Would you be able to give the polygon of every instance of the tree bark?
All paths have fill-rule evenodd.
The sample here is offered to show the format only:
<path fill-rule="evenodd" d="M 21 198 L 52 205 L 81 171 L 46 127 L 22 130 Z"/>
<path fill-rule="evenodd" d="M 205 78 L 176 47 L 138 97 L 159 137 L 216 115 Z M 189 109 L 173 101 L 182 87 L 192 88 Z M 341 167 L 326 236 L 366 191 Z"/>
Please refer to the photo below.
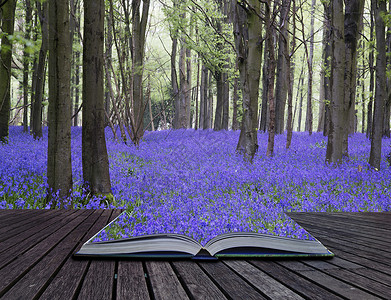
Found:
<path fill-rule="evenodd" d="M 331 22 L 332 12 L 331 10 L 332 8 L 331 4 L 328 0 L 323 2 L 324 7 L 325 23 L 325 42 L 323 50 L 324 50 L 323 56 L 324 68 L 324 101 L 325 107 L 324 120 L 323 135 L 327 137 L 329 133 L 330 121 L 331 119 L 330 112 L 332 89 L 331 76 L 332 42 L 332 26 Z"/>
<path fill-rule="evenodd" d="M 302 113 L 303 109 L 302 110 L 303 102 L 303 93 L 304 75 L 304 65 L 302 65 L 302 67 L 298 82 L 298 86 L 297 93 L 298 95 L 300 91 L 299 111 L 298 120 L 298 127 L 297 131 L 300 132 L 301 130 L 302 117 Z M 303 60 L 304 62 L 304 57 Z M 296 98 L 298 98 L 297 96 Z"/>
<path fill-rule="evenodd" d="M 386 99 L 385 112 L 383 130 L 383 136 L 389 138 L 391 137 L 390 129 L 391 107 L 391 81 L 388 75 L 386 78 Z M 389 23 L 388 29 L 386 35 L 386 47 L 387 51 L 386 56 L 387 61 L 386 65 L 389 66 L 391 65 L 391 26 Z M 388 12 L 391 13 L 391 1 L 388 1 L 389 5 Z"/>
<path fill-rule="evenodd" d="M 132 0 L 132 65 L 133 85 L 132 83 L 133 106 L 133 118 L 132 139 L 135 145 L 138 145 L 143 135 L 144 128 L 143 123 L 143 119 L 145 108 L 143 98 L 143 79 L 144 57 L 146 35 L 146 31 L 150 0 Z M 142 8 L 142 14 L 140 11 L 141 2 L 143 3 Z"/>
<path fill-rule="evenodd" d="M 265 16 L 266 36 L 266 40 L 268 51 L 268 68 L 267 72 L 268 80 L 268 92 L 269 114 L 268 142 L 267 151 L 267 157 L 273 156 L 274 152 L 275 125 L 275 106 L 274 89 L 275 67 L 275 60 L 274 47 L 273 43 L 275 32 L 271 19 L 271 0 L 266 0 Z"/>
<path fill-rule="evenodd" d="M 23 61 L 23 131 L 28 133 L 28 107 L 29 75 L 29 65 L 30 67 L 29 59 L 29 55 L 27 51 L 27 45 L 24 46 Z M 24 36 L 26 40 L 30 40 L 31 31 L 32 11 L 30 0 L 25 0 L 26 9 L 25 22 L 25 36 Z"/>
<path fill-rule="evenodd" d="M 9 133 L 10 110 L 11 104 L 11 72 L 12 50 L 12 43 L 7 37 L 14 34 L 14 26 L 15 16 L 16 0 L 7 0 L 2 7 L 2 19 L 1 30 L 3 34 L 1 39 L 0 60 L 0 142 L 7 142 Z"/>
<path fill-rule="evenodd" d="M 314 19 L 316 0 L 312 0 L 311 11 L 310 35 L 310 44 L 309 55 L 307 51 L 306 54 L 307 52 L 308 76 L 308 82 L 307 99 L 306 122 L 305 130 L 308 131 L 311 136 L 313 129 L 313 121 L 312 100 L 312 96 L 313 74 L 313 62 L 314 40 Z M 306 50 L 307 48 L 305 44 Z"/>
<path fill-rule="evenodd" d="M 332 67 L 331 78 L 332 84 L 331 115 L 330 126 L 326 154 L 326 162 L 333 163 L 340 163 L 343 155 L 343 134 L 346 124 L 344 118 L 344 85 L 345 63 L 345 52 L 344 29 L 343 0 L 333 0 L 332 4 L 332 23 L 333 31 L 332 54 Z"/>
<path fill-rule="evenodd" d="M 375 81 L 374 74 L 374 48 L 371 44 L 370 48 L 368 61 L 369 60 L 370 81 L 369 86 L 369 91 L 370 95 L 368 103 L 367 112 L 368 113 L 367 118 L 367 130 L 366 134 L 367 138 L 372 139 L 373 117 L 373 113 L 374 91 L 374 79 Z M 374 33 L 374 8 L 371 1 L 370 26 L 370 41 L 374 41 L 373 31 Z"/>
<path fill-rule="evenodd" d="M 364 0 L 351 0 L 349 1 L 345 1 L 345 19 L 344 23 L 345 45 L 345 83 L 344 106 L 345 121 L 348 126 L 345 126 L 343 148 L 344 156 L 348 156 L 348 135 L 355 132 L 355 111 L 357 67 L 357 46 L 362 19 L 364 4 Z"/>
<path fill-rule="evenodd" d="M 240 78 L 243 100 L 243 116 L 240 136 L 237 147 L 237 152 L 243 155 L 245 161 L 252 162 L 254 156 L 258 148 L 257 133 L 257 121 L 259 85 L 261 62 L 260 48 L 262 27 L 258 14 L 260 11 L 260 2 L 257 0 L 249 0 L 250 9 L 246 10 L 234 0 L 234 33 Z"/>
<path fill-rule="evenodd" d="M 293 131 L 293 118 L 292 114 L 293 106 L 293 95 L 294 75 L 295 63 L 293 57 L 296 45 L 295 41 L 296 39 L 296 5 L 295 0 L 293 0 L 292 7 L 293 31 L 293 35 L 290 48 L 290 52 L 289 56 L 285 57 L 287 63 L 288 73 L 288 109 L 287 130 L 287 134 L 286 149 L 289 149 L 291 144 Z"/>
<path fill-rule="evenodd" d="M 267 132 L 267 125 L 269 120 L 269 116 L 268 95 L 268 74 L 267 76 L 269 60 L 268 59 L 268 45 L 266 42 L 264 49 L 264 56 L 262 70 L 262 99 L 260 125 L 259 130 L 263 132 Z"/>
<path fill-rule="evenodd" d="M 374 8 L 375 18 L 376 44 L 377 53 L 376 64 L 376 86 L 375 101 L 372 134 L 371 147 L 369 163 L 374 169 L 380 170 L 382 137 L 384 117 L 384 108 L 386 96 L 386 77 L 383 75 L 386 74 L 386 54 L 385 31 L 385 24 L 382 15 L 386 13 L 386 2 L 381 0 L 372 0 L 371 3 Z"/>
<path fill-rule="evenodd" d="M 275 126 L 277 134 L 282 134 L 284 130 L 285 105 L 288 91 L 289 87 L 289 70 L 287 57 L 289 56 L 288 49 L 289 38 L 287 33 L 289 21 L 288 17 L 290 8 L 291 0 L 282 0 L 281 8 L 280 13 L 280 17 L 278 45 L 278 52 L 276 68 L 276 78 L 275 101 L 275 110 L 276 122 Z"/>
<path fill-rule="evenodd" d="M 184 38 L 181 38 L 181 47 L 179 57 L 179 80 L 180 85 L 179 90 L 179 98 L 178 96 L 179 104 L 177 105 L 178 109 L 175 111 L 177 123 L 175 128 L 189 128 L 190 124 L 190 116 L 191 94 L 191 66 L 190 49 L 186 45 Z"/>
<path fill-rule="evenodd" d="M 317 131 L 320 132 L 321 130 L 326 137 L 327 134 L 325 128 L 328 127 L 328 119 L 326 116 L 329 107 L 330 97 L 330 59 L 331 57 L 330 52 L 331 46 L 330 48 L 331 41 L 330 6 L 330 2 L 323 2 L 324 8 L 323 34 L 322 45 L 322 59 L 323 65 L 321 71 L 320 94 L 320 100 L 319 119 Z"/>
<path fill-rule="evenodd" d="M 106 196 L 108 201 L 112 202 L 112 196 L 109 169 L 109 164 L 105 136 L 105 117 L 104 94 L 103 67 L 104 29 L 104 17 L 105 13 L 104 0 L 97 0 L 84 2 L 84 33 L 83 56 L 83 97 L 82 126 L 82 158 L 84 187 L 93 195 L 101 195 Z"/>
<path fill-rule="evenodd" d="M 32 133 L 34 138 L 37 139 L 42 138 L 42 106 L 44 91 L 44 80 L 46 72 L 45 68 L 46 64 L 48 48 L 49 39 L 48 18 L 48 1 L 41 4 L 37 3 L 38 12 L 41 25 L 41 33 L 42 39 L 37 68 L 35 73 L 35 77 L 33 111 Z"/>
<path fill-rule="evenodd" d="M 47 174 L 49 191 L 47 200 L 53 199 L 52 207 L 56 206 L 56 201 L 60 201 L 63 207 L 63 200 L 69 196 L 72 188 L 71 144 L 71 110 L 70 87 L 70 63 L 71 55 L 69 29 L 69 0 L 54 0 L 49 2 L 49 103 L 48 122 L 49 120 L 48 141 L 48 155 Z M 57 193 L 57 197 L 52 199 L 52 193 Z"/>
<path fill-rule="evenodd" d="M 238 79 L 235 75 L 233 86 L 233 94 L 232 98 L 233 104 L 233 109 L 232 126 L 232 130 L 237 130 L 240 128 L 238 120 Z"/>

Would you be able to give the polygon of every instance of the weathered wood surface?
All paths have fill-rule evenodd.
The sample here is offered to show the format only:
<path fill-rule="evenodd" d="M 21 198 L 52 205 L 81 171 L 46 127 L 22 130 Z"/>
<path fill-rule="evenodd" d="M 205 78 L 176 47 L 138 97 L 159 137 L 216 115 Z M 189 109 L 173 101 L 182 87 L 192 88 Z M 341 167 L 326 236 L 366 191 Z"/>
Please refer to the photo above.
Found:
<path fill-rule="evenodd" d="M 114 210 L 19 210 L 12 211 L 0 210 L 0 294 L 0 298 L 5 299 L 184 299 L 391 299 L 391 213 L 290 213 L 289 215 L 337 255 L 333 259 L 321 260 L 306 259 L 296 260 L 271 259 L 267 260 L 221 260 L 216 262 L 184 261 L 141 261 L 121 259 L 109 260 L 97 260 L 75 259 L 71 256 L 90 237 L 121 212 Z"/>

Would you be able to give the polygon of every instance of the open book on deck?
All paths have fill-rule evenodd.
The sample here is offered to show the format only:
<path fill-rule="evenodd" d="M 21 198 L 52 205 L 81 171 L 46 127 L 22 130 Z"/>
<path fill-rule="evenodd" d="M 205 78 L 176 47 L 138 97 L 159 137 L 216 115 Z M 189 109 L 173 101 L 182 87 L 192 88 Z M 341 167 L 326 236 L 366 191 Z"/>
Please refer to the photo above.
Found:
<path fill-rule="evenodd" d="M 100 242 L 93 241 L 100 232 L 84 244 L 74 256 L 119 257 L 142 258 L 179 258 L 210 259 L 222 257 L 322 257 L 333 256 L 333 253 L 326 248 L 317 240 L 307 240 L 277 236 L 252 232 L 234 232 L 221 234 L 211 239 L 203 247 L 199 242 L 192 238 L 181 234 L 156 234 L 132 237 Z M 103 230 L 108 227 L 111 223 L 102 229 Z"/>

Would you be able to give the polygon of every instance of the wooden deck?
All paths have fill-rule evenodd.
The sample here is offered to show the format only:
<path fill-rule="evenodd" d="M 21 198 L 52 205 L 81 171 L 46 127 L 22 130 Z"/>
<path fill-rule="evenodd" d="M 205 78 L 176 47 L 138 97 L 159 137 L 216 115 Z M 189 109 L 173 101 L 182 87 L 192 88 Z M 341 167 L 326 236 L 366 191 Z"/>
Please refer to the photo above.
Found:
<path fill-rule="evenodd" d="M 150 299 L 309 299 L 391 299 L 391 213 L 293 213 L 289 215 L 315 236 L 326 246 L 337 256 L 330 260 L 222 260 L 215 262 L 173 261 L 90 260 L 76 260 L 71 257 L 81 244 L 121 212 L 120 211 L 104 210 L 0 210 L 0 299 Z"/>

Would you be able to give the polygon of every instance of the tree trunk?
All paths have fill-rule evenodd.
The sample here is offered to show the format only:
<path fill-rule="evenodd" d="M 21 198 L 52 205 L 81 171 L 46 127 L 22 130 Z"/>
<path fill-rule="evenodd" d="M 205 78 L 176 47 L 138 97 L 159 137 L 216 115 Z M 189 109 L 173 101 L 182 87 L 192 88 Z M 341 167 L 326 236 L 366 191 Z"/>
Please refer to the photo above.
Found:
<path fill-rule="evenodd" d="M 364 53 L 363 51 L 362 58 L 362 64 L 363 68 L 362 70 L 361 89 L 361 93 L 362 111 L 362 127 L 361 132 L 364 133 L 365 133 L 365 117 L 366 113 L 365 108 L 366 110 L 365 103 L 365 78 L 364 57 Z"/>
<path fill-rule="evenodd" d="M 42 106 L 44 91 L 44 81 L 46 72 L 45 68 L 46 64 L 48 48 L 49 39 L 48 18 L 48 1 L 41 4 L 37 3 L 38 12 L 41 25 L 41 33 L 42 39 L 37 68 L 35 73 L 35 77 L 33 111 L 32 135 L 36 139 L 42 138 Z"/>
<path fill-rule="evenodd" d="M 221 130 L 222 128 L 222 119 L 223 103 L 224 91 L 223 74 L 221 71 L 217 71 L 214 73 L 214 77 L 216 81 L 216 90 L 217 90 L 215 115 L 214 122 L 214 130 Z"/>
<path fill-rule="evenodd" d="M 343 155 L 343 145 L 344 131 L 346 124 L 344 118 L 344 85 L 345 63 L 345 52 L 344 27 L 343 0 L 333 0 L 332 4 L 332 25 L 333 29 L 332 56 L 332 66 L 331 77 L 332 85 L 331 116 L 326 155 L 326 161 L 330 163 L 340 163 Z"/>
<path fill-rule="evenodd" d="M 80 81 L 80 64 L 81 66 L 80 52 L 77 50 L 75 53 L 75 66 L 76 64 L 75 73 L 75 97 L 74 114 L 74 118 L 73 123 L 74 121 L 74 126 L 78 126 L 79 112 L 79 105 L 80 93 L 79 89 Z M 76 38 L 76 41 L 79 41 L 79 38 Z"/>
<path fill-rule="evenodd" d="M 153 116 L 152 108 L 151 97 L 151 88 L 150 75 L 148 75 L 147 86 L 147 98 L 149 109 L 149 114 L 151 127 L 151 131 L 155 131 Z"/>
<path fill-rule="evenodd" d="M 197 62 L 197 81 L 195 91 L 195 112 L 194 111 L 195 124 L 194 128 L 197 130 L 199 127 L 199 101 L 198 101 L 200 85 L 200 60 L 198 57 Z"/>
<path fill-rule="evenodd" d="M 232 130 L 237 130 L 241 127 L 239 127 L 238 116 L 238 79 L 235 75 L 234 79 L 233 88 L 233 94 L 232 98 L 233 104 L 233 109 L 232 126 Z M 237 70 L 237 65 L 236 68 Z"/>
<path fill-rule="evenodd" d="M 172 42 L 171 55 L 170 59 L 171 63 L 171 96 L 172 100 L 173 100 L 175 113 L 174 114 L 174 119 L 173 124 L 172 124 L 174 128 L 178 128 L 179 118 L 179 114 L 176 112 L 179 112 L 179 89 L 177 76 L 176 65 L 177 47 L 178 41 L 175 35 L 177 34 L 171 36 Z"/>
<path fill-rule="evenodd" d="M 212 72 L 209 72 L 208 83 L 208 89 L 207 106 L 206 115 L 208 126 L 207 128 L 213 128 L 213 103 L 214 101 L 213 96 L 212 81 L 213 77 L 211 73 Z"/>
<path fill-rule="evenodd" d="M 259 130 L 263 132 L 267 132 L 267 125 L 269 120 L 269 116 L 268 95 L 268 85 L 269 87 L 268 80 L 268 63 L 269 65 L 268 56 L 268 45 L 266 42 L 264 49 L 264 56 L 262 70 L 262 100 L 260 124 Z"/>
<path fill-rule="evenodd" d="M 374 74 L 374 54 L 375 48 L 371 45 L 370 44 L 369 55 L 369 69 L 370 73 L 369 94 L 370 94 L 367 111 L 368 115 L 367 116 L 367 130 L 366 134 L 367 138 L 372 139 L 373 116 L 373 112 L 374 92 L 374 79 L 375 81 Z M 374 9 L 373 5 L 371 5 L 371 9 L 370 18 L 371 19 L 370 26 L 370 41 L 374 41 L 373 31 L 374 33 Z"/>
<path fill-rule="evenodd" d="M 269 114 L 268 142 L 267 151 L 267 157 L 273 156 L 274 152 L 275 125 L 275 108 L 274 89 L 275 67 L 275 60 L 274 47 L 273 43 L 275 32 L 271 19 L 271 0 L 266 0 L 265 16 L 266 36 L 266 40 L 268 51 L 268 68 L 267 72 L 268 80 L 268 92 Z"/>
<path fill-rule="evenodd" d="M 390 129 L 391 107 L 391 81 L 389 76 L 387 76 L 386 79 L 386 98 L 385 113 L 383 129 L 383 136 L 389 138 L 390 138 Z M 386 36 L 386 46 L 387 52 L 386 54 L 387 64 L 385 65 L 390 66 L 391 64 L 391 27 L 389 23 L 387 24 L 389 24 Z M 389 1 L 389 5 L 388 12 L 391 13 L 391 1 Z"/>
<path fill-rule="evenodd" d="M 69 0 L 54 0 L 49 2 L 49 103 L 48 122 L 49 120 L 48 143 L 48 154 L 47 173 L 49 192 L 47 200 L 53 199 L 52 207 L 56 207 L 56 201 L 60 200 L 63 207 L 63 200 L 70 195 L 72 187 L 71 144 L 71 129 L 70 68 L 71 51 L 70 47 L 69 24 Z M 58 192 L 58 198 L 52 198 L 52 193 Z"/>
<path fill-rule="evenodd" d="M 104 17 L 105 13 L 104 0 L 97 0 L 84 2 L 84 32 L 83 55 L 83 92 L 82 135 L 82 153 L 83 175 L 84 184 L 87 190 L 93 195 L 101 195 L 106 196 L 108 201 L 112 201 L 111 187 L 109 171 L 109 164 L 105 136 L 105 118 L 104 95 L 103 66 L 104 30 Z"/>
<path fill-rule="evenodd" d="M 11 102 L 11 72 L 12 50 L 12 44 L 10 40 L 8 40 L 8 35 L 13 35 L 14 33 L 15 10 L 16 6 L 16 0 L 7 0 L 2 7 L 2 19 L 1 30 L 3 34 L 1 38 L 0 63 L 0 142 L 7 142 L 9 133 L 10 110 Z"/>
<path fill-rule="evenodd" d="M 324 22 L 325 30 L 323 54 L 324 74 L 324 100 L 325 110 L 324 114 L 323 135 L 328 137 L 329 131 L 329 127 L 331 118 L 330 114 L 331 98 L 332 93 L 331 88 L 332 88 L 331 79 L 331 69 L 332 49 L 331 44 L 332 46 L 332 27 L 331 23 L 332 11 L 331 12 L 332 6 L 330 2 L 325 1 L 323 2 L 324 8 L 324 12 L 325 18 Z"/>
<path fill-rule="evenodd" d="M 28 108 L 29 74 L 29 67 L 30 65 L 29 60 L 29 56 L 30 56 L 26 50 L 28 45 L 25 45 L 23 55 L 23 131 L 28 133 Z M 30 0 L 25 0 L 26 9 L 25 22 L 25 36 L 24 36 L 26 40 L 30 40 L 31 31 L 32 11 Z"/>
<path fill-rule="evenodd" d="M 299 113 L 298 118 L 298 127 L 297 131 L 300 132 L 301 130 L 302 117 L 302 113 L 303 109 L 302 110 L 303 104 L 303 97 L 304 99 L 303 93 L 304 75 L 304 65 L 303 63 L 302 67 L 298 82 L 298 86 L 297 93 L 298 95 L 300 91 Z M 298 98 L 297 96 L 296 98 Z"/>
<path fill-rule="evenodd" d="M 371 2 L 374 9 L 375 16 L 376 46 L 377 51 L 376 66 L 376 86 L 375 101 L 372 134 L 371 147 L 369 163 L 374 169 L 380 170 L 382 138 L 384 117 L 384 108 L 386 96 L 386 77 L 383 75 L 386 74 L 386 54 L 385 31 L 385 24 L 383 18 L 386 12 L 386 2 L 381 0 L 372 0 Z"/>
<path fill-rule="evenodd" d="M 293 93 L 294 77 L 294 73 L 295 63 L 293 57 L 296 45 L 295 41 L 296 37 L 296 5 L 295 0 L 293 0 L 292 7 L 293 30 L 293 35 L 290 48 L 291 48 L 289 56 L 286 57 L 288 72 L 288 108 L 287 131 L 287 136 L 286 149 L 289 149 L 291 144 L 293 131 L 293 119 L 292 115 L 293 103 Z"/>
<path fill-rule="evenodd" d="M 314 40 L 314 19 L 316 0 L 312 0 L 311 11 L 310 39 L 310 43 L 309 56 L 307 52 L 308 75 L 308 82 L 307 99 L 306 122 L 306 126 L 305 130 L 309 132 L 310 136 L 312 134 L 313 126 L 313 121 L 312 100 L 312 96 L 313 74 L 313 62 Z"/>
<path fill-rule="evenodd" d="M 222 129 L 227 130 L 228 130 L 229 122 L 229 89 L 228 74 L 226 73 L 224 73 L 223 80 L 223 106 L 222 125 Z"/>
<path fill-rule="evenodd" d="M 201 82 L 200 105 L 200 128 L 206 129 L 210 128 L 209 124 L 210 124 L 209 102 L 208 96 L 209 84 L 208 85 L 209 79 L 208 81 L 209 75 L 209 71 L 205 65 L 202 66 Z"/>
<path fill-rule="evenodd" d="M 287 31 L 288 29 L 288 17 L 290 8 L 291 0 L 282 0 L 281 8 L 280 13 L 280 17 L 278 45 L 278 52 L 276 68 L 276 78 L 275 101 L 275 117 L 276 115 L 275 129 L 277 134 L 282 134 L 284 130 L 285 105 L 288 91 L 289 87 L 288 73 L 290 72 L 287 64 L 288 62 L 287 57 L 289 56 L 288 49 L 288 43 L 289 43 Z"/>
<path fill-rule="evenodd" d="M 344 34 L 345 34 L 345 83 L 344 106 L 345 121 L 348 126 L 344 126 L 344 141 L 343 148 L 344 156 L 348 156 L 348 135 L 355 132 L 355 110 L 356 90 L 357 56 L 357 46 L 362 19 L 364 4 L 364 0 L 351 0 L 346 2 L 345 9 Z"/>
<path fill-rule="evenodd" d="M 143 119 L 145 108 L 143 98 L 143 79 L 144 57 L 146 35 L 146 31 L 150 0 L 132 0 L 132 67 L 132 72 L 133 82 L 132 86 L 133 106 L 133 118 L 132 139 L 135 145 L 138 145 L 143 135 L 144 128 L 143 127 Z M 141 1 L 143 2 L 142 9 L 142 13 L 140 14 Z"/>
<path fill-rule="evenodd" d="M 184 38 L 181 38 L 181 47 L 179 57 L 179 77 L 180 81 L 179 94 L 178 101 L 179 99 L 179 104 L 177 105 L 179 109 L 175 111 L 177 121 L 178 121 L 176 128 L 189 128 L 190 124 L 190 116 L 191 94 L 191 65 L 190 50 L 186 46 Z"/>
<path fill-rule="evenodd" d="M 257 121 L 259 85 L 261 62 L 260 48 L 262 27 L 258 13 L 260 13 L 260 2 L 257 0 L 250 0 L 249 4 L 254 11 L 248 9 L 247 11 L 240 5 L 234 1 L 234 33 L 242 93 L 243 101 L 243 116 L 240 135 L 237 147 L 237 152 L 243 154 L 245 161 L 252 162 L 254 156 L 258 148 L 257 137 Z"/>

